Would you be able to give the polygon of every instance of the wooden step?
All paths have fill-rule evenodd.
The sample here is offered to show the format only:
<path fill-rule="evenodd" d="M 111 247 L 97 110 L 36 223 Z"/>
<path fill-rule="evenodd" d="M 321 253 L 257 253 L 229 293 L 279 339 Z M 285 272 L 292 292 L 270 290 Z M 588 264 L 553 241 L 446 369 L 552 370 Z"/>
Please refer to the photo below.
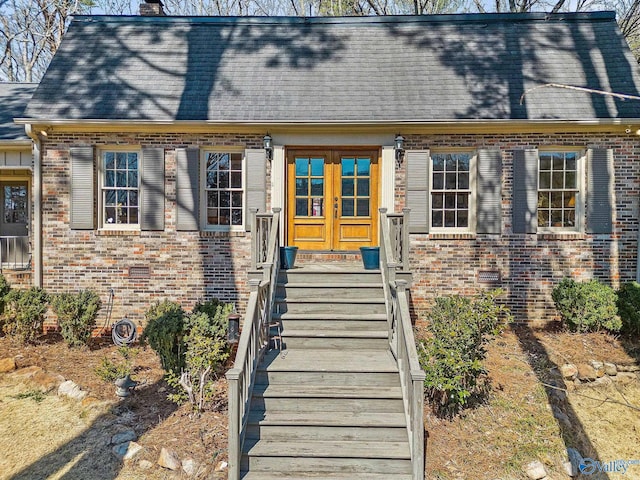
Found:
<path fill-rule="evenodd" d="M 339 385 L 339 386 L 287 384 L 278 384 L 274 385 L 262 384 L 255 384 L 252 395 L 270 398 L 361 398 L 378 399 L 382 398 L 393 399 L 402 399 L 402 392 L 399 386 L 390 387 L 350 386 Z"/>
<path fill-rule="evenodd" d="M 282 332 L 282 338 L 283 348 L 288 349 L 318 349 L 333 350 L 348 349 L 355 350 L 360 349 L 384 351 L 389 348 L 388 336 L 387 332 L 326 332 L 318 330 L 300 331 Z"/>
<path fill-rule="evenodd" d="M 328 319 L 333 318 L 334 315 L 357 315 L 386 314 L 386 309 L 384 301 L 374 302 L 368 301 L 364 303 L 349 301 L 334 301 L 318 302 L 306 300 L 301 301 L 281 302 L 274 304 L 274 308 L 273 312 L 276 314 L 288 313 L 303 314 L 312 314 L 321 315 Z"/>
<path fill-rule="evenodd" d="M 378 298 L 382 297 L 384 300 L 384 292 L 382 284 L 373 283 L 349 284 L 334 283 L 329 286 L 319 285 L 312 283 L 298 283 L 290 282 L 285 284 L 279 284 L 277 287 L 276 297 L 290 299 L 303 298 Z"/>
<path fill-rule="evenodd" d="M 272 413 L 279 412 L 323 413 L 327 416 L 333 415 L 339 417 L 363 412 L 392 413 L 404 413 L 404 405 L 401 399 L 390 398 L 344 398 L 322 397 L 308 397 L 302 398 L 254 396 L 251 401 L 251 411 L 260 412 L 260 411 Z"/>
<path fill-rule="evenodd" d="M 319 388 L 327 387 L 328 388 L 337 385 L 342 385 L 346 387 L 367 387 L 375 388 L 400 387 L 400 381 L 397 372 L 350 372 L 346 371 L 338 372 L 326 372 L 290 371 L 283 370 L 279 371 L 267 371 L 263 369 L 258 369 L 256 379 L 256 389 L 260 385 L 296 384 L 300 386 L 313 386 Z"/>
<path fill-rule="evenodd" d="M 336 271 L 328 271 L 319 269 L 307 268 L 302 269 L 280 270 L 277 281 L 278 284 L 295 283 L 309 283 L 317 285 L 348 284 L 355 284 L 370 283 L 382 285 L 382 277 L 379 271 L 352 270 Z"/>
<path fill-rule="evenodd" d="M 365 372 L 398 372 L 396 362 L 390 351 L 370 350 L 365 349 L 357 350 L 333 350 L 330 355 L 324 349 L 291 349 L 283 351 L 273 350 L 266 353 L 258 369 L 269 372 L 282 371 L 313 372 L 348 372 L 352 373 Z"/>
<path fill-rule="evenodd" d="M 321 319 L 303 319 L 292 317 L 278 318 L 283 329 L 302 330 L 322 330 L 347 331 L 388 331 L 388 324 L 386 319 L 375 319 L 341 320 L 331 319 L 327 320 Z"/>
<path fill-rule="evenodd" d="M 275 300 L 276 304 L 319 304 L 323 305 L 340 304 L 384 304 L 385 300 L 383 296 L 363 297 L 341 297 L 334 295 L 329 294 L 321 296 L 315 297 L 310 296 L 290 298 L 276 297 Z"/>
<path fill-rule="evenodd" d="M 406 475 L 412 473 L 411 461 L 406 459 L 352 458 L 308 457 L 285 457 L 253 456 L 243 455 L 241 463 L 241 471 L 245 472 L 249 470 L 256 472 L 273 473 L 289 472 L 290 474 L 295 472 L 305 476 L 307 471 L 317 475 L 324 473 L 342 474 L 352 478 L 353 474 L 365 475 L 370 473 L 379 475 L 386 474 L 389 480 L 395 480 L 398 475 Z"/>
<path fill-rule="evenodd" d="M 379 442 L 361 441 L 280 441 L 252 440 L 247 443 L 247 456 L 274 457 L 285 457 L 302 458 L 307 457 L 379 459 L 410 459 L 410 452 L 407 442 L 395 442 L 383 441 Z"/>
<path fill-rule="evenodd" d="M 260 472 L 249 472 L 240 478 L 243 480 L 333 480 L 412 480 L 412 474 L 394 474 L 391 479 L 389 474 L 357 473 L 305 472 L 280 472 L 276 473 Z"/>
<path fill-rule="evenodd" d="M 247 424 L 246 439 L 264 439 L 288 441 L 295 440 L 320 440 L 331 441 L 340 440 L 344 441 L 351 440 L 380 441 L 380 440 L 400 442 L 407 441 L 408 436 L 406 426 L 398 426 L 371 426 L 363 427 L 349 426 L 345 427 L 341 426 L 275 425 L 269 425 Z"/>
<path fill-rule="evenodd" d="M 345 427 L 406 427 L 406 419 L 404 413 L 392 412 L 381 413 L 359 412 L 347 415 L 328 415 L 324 412 L 274 412 L 250 411 L 247 423 L 255 425 L 302 426 L 315 426 L 328 427 L 332 426 Z"/>
<path fill-rule="evenodd" d="M 355 313 L 338 314 L 334 313 L 328 315 L 322 312 L 300 313 L 285 312 L 281 313 L 275 312 L 271 315 L 274 320 L 282 319 L 283 320 L 318 320 L 325 321 L 323 320 L 365 321 L 371 320 L 372 321 L 386 321 L 387 319 L 386 313 L 367 314 Z"/>

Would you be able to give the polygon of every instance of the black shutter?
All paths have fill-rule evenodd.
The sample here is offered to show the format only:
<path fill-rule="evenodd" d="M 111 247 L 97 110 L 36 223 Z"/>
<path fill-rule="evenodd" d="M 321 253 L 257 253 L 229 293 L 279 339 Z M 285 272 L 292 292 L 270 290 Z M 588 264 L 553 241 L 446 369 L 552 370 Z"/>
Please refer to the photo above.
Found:
<path fill-rule="evenodd" d="M 71 182 L 70 201 L 71 205 L 70 218 L 70 229 L 91 230 L 95 228 L 95 218 L 94 205 L 95 189 L 94 166 L 94 151 L 92 146 L 85 146 L 83 147 L 73 147 L 70 149 L 71 163 Z"/>
<path fill-rule="evenodd" d="M 587 188 L 586 211 L 587 232 L 595 234 L 607 234 L 612 232 L 614 203 L 613 196 L 614 174 L 614 168 L 613 151 L 610 149 L 592 149 L 588 151 L 587 160 Z"/>
<path fill-rule="evenodd" d="M 181 148 L 176 150 L 176 162 L 177 166 L 176 179 L 176 202 L 177 212 L 176 229 L 182 231 L 195 231 L 199 230 L 199 150 L 191 148 L 189 149 Z"/>
<path fill-rule="evenodd" d="M 409 233 L 428 233 L 429 229 L 429 182 L 430 160 L 429 150 L 410 150 L 405 152 L 406 174 L 406 197 L 405 201 L 406 207 L 411 209 L 409 217 Z"/>
<path fill-rule="evenodd" d="M 477 225 L 476 229 L 477 233 L 492 234 L 500 234 L 502 225 L 502 160 L 500 150 L 495 150 L 479 149 L 477 159 L 478 164 L 477 169 L 478 174 L 477 181 Z"/>
<path fill-rule="evenodd" d="M 164 217 L 165 219 L 164 204 L 165 197 L 164 188 L 164 148 L 149 148 L 142 150 L 142 165 L 141 198 L 141 230 L 164 230 Z"/>
<path fill-rule="evenodd" d="M 512 220 L 514 233 L 536 233 L 537 229 L 537 202 L 538 172 L 538 149 L 531 149 L 529 150 L 518 150 L 513 152 L 513 204 L 512 208 L 513 212 Z"/>

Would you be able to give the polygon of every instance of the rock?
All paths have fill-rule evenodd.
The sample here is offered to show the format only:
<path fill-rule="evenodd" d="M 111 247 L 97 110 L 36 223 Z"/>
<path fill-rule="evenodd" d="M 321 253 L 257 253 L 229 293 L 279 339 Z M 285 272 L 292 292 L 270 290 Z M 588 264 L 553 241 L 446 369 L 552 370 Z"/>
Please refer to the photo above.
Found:
<path fill-rule="evenodd" d="M 12 378 L 15 378 L 19 380 L 24 381 L 29 380 L 39 373 L 43 373 L 44 372 L 42 368 L 37 366 L 30 366 L 16 370 L 11 373 Z"/>
<path fill-rule="evenodd" d="M 619 364 L 621 365 L 617 365 L 617 370 L 621 372 L 635 372 L 640 371 L 640 366 L 636 364 L 625 364 L 627 365 Z"/>
<path fill-rule="evenodd" d="M 130 460 L 134 458 L 142 449 L 142 446 L 136 442 L 134 441 L 130 441 L 132 442 L 128 442 L 128 447 L 124 456 L 123 455 L 123 460 Z"/>
<path fill-rule="evenodd" d="M 60 385 L 58 389 L 58 396 L 65 396 L 77 400 L 83 400 L 87 396 L 87 392 L 82 390 L 76 383 L 70 380 L 67 380 Z"/>
<path fill-rule="evenodd" d="M 595 370 L 597 378 L 603 377 L 605 374 L 604 363 L 599 361 L 594 360 L 590 360 L 589 365 Z"/>
<path fill-rule="evenodd" d="M 137 436 L 134 430 L 128 430 L 123 432 L 115 434 L 111 437 L 111 444 L 119 444 L 123 443 L 137 440 Z"/>
<path fill-rule="evenodd" d="M 585 364 L 580 364 L 577 366 L 578 370 L 578 377 L 581 381 L 585 381 L 590 382 L 595 380 L 599 377 L 596 371 L 591 365 Z"/>
<path fill-rule="evenodd" d="M 575 379 L 578 374 L 578 370 L 576 366 L 572 364 L 565 364 L 560 367 L 560 372 L 563 378 L 568 379 Z"/>
<path fill-rule="evenodd" d="M 148 470 L 152 468 L 153 467 L 153 463 L 151 461 L 142 459 L 144 460 L 140 460 L 138 464 L 138 467 L 143 470 Z"/>
<path fill-rule="evenodd" d="M 525 467 L 525 472 L 531 480 L 540 480 L 546 477 L 547 473 L 545 468 L 541 461 L 534 461 L 530 463 Z"/>
<path fill-rule="evenodd" d="M 606 375 L 612 376 L 616 376 L 617 374 L 617 368 L 615 364 L 606 362 L 604 364 L 604 368 Z"/>
<path fill-rule="evenodd" d="M 579 469 L 574 466 L 571 461 L 567 461 L 563 463 L 563 468 L 566 474 L 570 477 L 574 477 L 578 475 L 579 471 Z"/>
<path fill-rule="evenodd" d="M 157 462 L 161 467 L 167 468 L 171 470 L 176 471 L 181 469 L 181 463 L 179 458 L 175 451 L 163 447 L 161 450 L 160 455 Z"/>
<path fill-rule="evenodd" d="M 112 448 L 112 452 L 117 456 L 121 458 L 125 456 L 129 447 L 130 442 L 127 442 L 119 444 L 116 445 Z"/>
<path fill-rule="evenodd" d="M 623 371 L 619 371 L 615 378 L 615 381 L 622 384 L 628 384 L 637 380 L 637 376 L 635 373 L 631 372 Z"/>
<path fill-rule="evenodd" d="M 199 465 L 193 458 L 189 458 L 182 460 L 182 468 L 186 475 L 190 477 L 195 476 L 198 472 L 200 466 Z"/>
<path fill-rule="evenodd" d="M 14 358 L 2 358 L 4 359 L 0 359 L 0 373 L 6 373 L 14 371 L 17 367 L 16 363 Z"/>
<path fill-rule="evenodd" d="M 51 374 L 43 371 L 41 372 L 36 372 L 31 379 L 31 382 L 35 384 L 38 389 L 46 393 L 51 391 L 59 387 L 65 380 L 64 376 L 57 374 Z"/>
<path fill-rule="evenodd" d="M 216 466 L 215 471 L 223 471 L 227 469 L 228 465 L 229 464 L 225 461 L 220 461 Z"/>

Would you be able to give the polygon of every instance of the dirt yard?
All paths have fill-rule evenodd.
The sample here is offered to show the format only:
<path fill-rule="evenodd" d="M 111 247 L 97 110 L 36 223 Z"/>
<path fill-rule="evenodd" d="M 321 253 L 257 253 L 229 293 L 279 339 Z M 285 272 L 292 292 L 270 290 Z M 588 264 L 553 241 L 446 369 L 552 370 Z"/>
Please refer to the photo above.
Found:
<path fill-rule="evenodd" d="M 633 366 L 640 356 L 640 345 L 605 334 L 579 335 L 520 327 L 507 329 L 491 346 L 487 365 L 492 391 L 484 401 L 454 420 L 437 418 L 425 407 L 425 426 L 427 430 L 427 478 L 434 480 L 527 479 L 523 467 L 537 459 L 545 465 L 549 480 L 569 479 L 563 464 L 567 461 L 566 447 L 575 448 L 584 456 L 603 462 L 640 459 L 640 385 L 637 372 L 627 372 L 617 380 L 577 384 L 560 374 L 560 367 L 568 363 L 581 365 L 596 361 Z M 0 358 L 15 357 L 19 368 L 35 366 L 73 381 L 90 394 L 82 401 L 60 398 L 53 392 L 39 395 L 34 384 L 14 373 L 0 375 L 0 479 L 165 479 L 188 478 L 184 472 L 174 472 L 156 464 L 162 447 L 173 449 L 181 460 L 193 459 L 198 472 L 190 478 L 215 479 L 226 478 L 226 384 L 220 379 L 216 409 L 195 417 L 187 406 L 179 407 L 165 399 L 168 391 L 156 355 L 150 350 L 141 350 L 134 361 L 136 381 L 140 382 L 133 397 L 117 401 L 114 386 L 99 379 L 94 370 L 102 358 L 119 359 L 115 346 L 97 345 L 90 349 L 69 349 L 60 341 L 49 340 L 36 346 L 17 347 L 6 338 L 0 338 Z M 123 461 L 112 452 L 112 435 L 133 430 L 142 449 L 134 459 Z M 640 465 L 630 465 L 625 475 L 613 473 L 576 477 L 588 479 L 640 479 Z"/>

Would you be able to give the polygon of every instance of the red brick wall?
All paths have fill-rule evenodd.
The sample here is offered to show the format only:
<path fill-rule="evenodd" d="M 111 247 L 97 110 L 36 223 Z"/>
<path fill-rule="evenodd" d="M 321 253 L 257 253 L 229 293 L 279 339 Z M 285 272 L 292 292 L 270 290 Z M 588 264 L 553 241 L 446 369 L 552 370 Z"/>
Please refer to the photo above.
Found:
<path fill-rule="evenodd" d="M 506 290 L 504 295 L 517 321 L 544 322 L 554 319 L 556 314 L 551 297 L 552 287 L 567 275 L 579 280 L 596 278 L 617 288 L 621 282 L 635 280 L 638 219 L 638 197 L 640 190 L 640 175 L 639 171 L 640 149 L 638 138 L 632 135 L 566 134 L 495 135 L 436 135 L 430 136 L 404 135 L 407 150 L 443 147 L 500 148 L 503 159 L 502 195 L 502 235 L 469 235 L 461 239 L 442 235 L 411 235 L 412 268 L 415 280 L 411 293 L 415 316 L 419 319 L 436 296 L 454 294 L 470 294 L 489 287 L 478 282 L 477 275 L 479 270 L 498 270 L 502 276 L 499 286 Z M 587 235 L 513 234 L 512 229 L 512 151 L 517 149 L 547 147 L 610 148 L 614 151 L 616 208 L 613 233 L 609 235 Z M 405 165 L 396 174 L 396 204 L 398 211 L 404 204 Z"/>
<path fill-rule="evenodd" d="M 197 301 L 214 297 L 230 302 L 235 302 L 240 312 L 244 311 L 248 290 L 247 275 L 250 265 L 250 234 L 243 232 L 220 233 L 176 232 L 175 177 L 175 149 L 183 147 L 237 146 L 245 148 L 259 148 L 262 144 L 262 136 L 244 135 L 190 135 L 80 134 L 66 135 L 51 133 L 42 147 L 43 193 L 43 288 L 51 293 L 90 288 L 99 293 L 104 305 L 98 320 L 99 325 L 104 322 L 110 289 L 114 290 L 112 322 L 126 316 L 138 323 L 142 323 L 144 312 L 152 303 L 166 298 L 180 302 L 186 309 L 190 309 Z M 163 147 L 165 151 L 165 231 L 124 232 L 89 231 L 69 230 L 70 148 L 79 145 L 92 145 L 98 148 L 105 145 L 130 145 L 144 147 Z M 128 271 L 130 266 L 148 266 L 151 276 L 147 279 L 130 278 Z"/>

